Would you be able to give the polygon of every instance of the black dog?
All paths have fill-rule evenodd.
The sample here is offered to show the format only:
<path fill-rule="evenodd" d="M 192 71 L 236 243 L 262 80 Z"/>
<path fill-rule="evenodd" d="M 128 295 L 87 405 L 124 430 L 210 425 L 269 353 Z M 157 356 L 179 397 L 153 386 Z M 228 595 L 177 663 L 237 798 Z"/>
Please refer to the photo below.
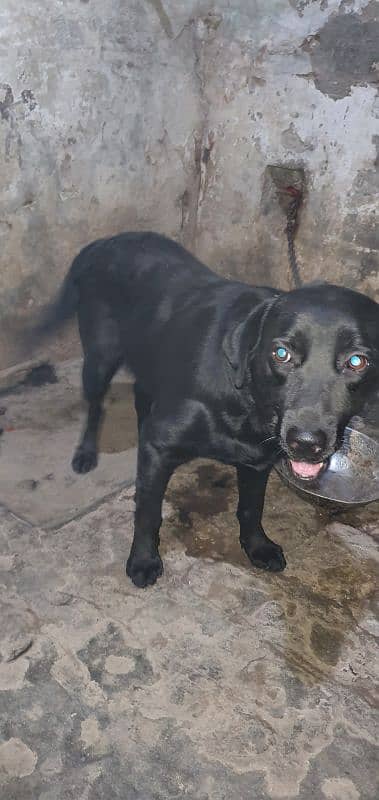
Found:
<path fill-rule="evenodd" d="M 84 352 L 83 385 L 89 407 L 87 425 L 73 459 L 73 470 L 85 474 L 97 464 L 97 438 L 104 396 L 115 372 L 125 364 L 135 377 L 135 405 L 138 418 L 139 441 L 134 539 L 126 570 L 137 587 L 152 585 L 163 570 L 158 550 L 162 500 L 170 477 L 177 466 L 196 457 L 210 458 L 236 466 L 239 492 L 238 516 L 241 544 L 253 565 L 275 571 L 285 569 L 283 550 L 266 536 L 261 524 L 266 483 L 272 465 L 279 456 L 286 455 L 295 474 L 306 480 L 314 480 L 335 450 L 348 420 L 360 410 L 379 380 L 379 304 L 356 292 L 331 285 L 316 285 L 285 293 L 268 288 L 257 288 L 218 277 L 176 243 L 154 233 L 126 233 L 90 244 L 76 257 L 57 300 L 41 324 L 39 333 L 47 333 L 77 312 Z"/>

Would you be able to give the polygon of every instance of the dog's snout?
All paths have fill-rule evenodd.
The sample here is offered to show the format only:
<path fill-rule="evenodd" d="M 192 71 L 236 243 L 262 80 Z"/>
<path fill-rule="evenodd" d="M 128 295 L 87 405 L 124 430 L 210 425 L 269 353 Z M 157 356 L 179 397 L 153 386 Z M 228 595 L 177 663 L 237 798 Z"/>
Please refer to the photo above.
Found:
<path fill-rule="evenodd" d="M 325 451 L 327 444 L 327 437 L 325 432 L 321 430 L 314 431 L 306 430 L 302 430 L 296 427 L 291 427 L 287 434 L 286 441 L 290 450 L 299 460 L 304 459 L 314 459 L 322 455 Z"/>

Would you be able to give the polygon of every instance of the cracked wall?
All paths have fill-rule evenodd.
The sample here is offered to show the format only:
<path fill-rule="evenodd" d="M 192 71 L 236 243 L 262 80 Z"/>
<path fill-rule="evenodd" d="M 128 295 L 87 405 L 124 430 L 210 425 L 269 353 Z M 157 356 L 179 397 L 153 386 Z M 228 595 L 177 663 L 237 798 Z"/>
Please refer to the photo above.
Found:
<path fill-rule="evenodd" d="M 305 280 L 322 276 L 379 296 L 375 210 L 378 188 L 377 154 L 379 109 L 376 85 L 379 60 L 379 2 L 320 0 L 214 0 L 131 0 L 51 0 L 48 15 L 42 2 L 3 0 L 0 16 L 0 141 L 2 164 L 0 311 L 1 323 L 0 368 L 18 360 L 13 333 L 54 292 L 77 249 L 93 238 L 125 229 L 154 229 L 175 237 L 225 275 L 284 286 L 289 285 L 283 214 L 275 200 L 266 202 L 266 166 L 276 164 L 304 168 L 308 188 L 298 235 L 299 260 Z M 76 353 L 77 341 L 69 338 L 58 344 L 57 355 Z"/>

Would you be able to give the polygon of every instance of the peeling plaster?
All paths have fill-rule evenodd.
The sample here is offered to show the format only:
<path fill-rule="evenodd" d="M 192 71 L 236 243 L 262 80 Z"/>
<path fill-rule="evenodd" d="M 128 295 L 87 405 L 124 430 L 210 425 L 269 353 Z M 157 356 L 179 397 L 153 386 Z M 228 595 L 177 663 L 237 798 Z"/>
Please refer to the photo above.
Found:
<path fill-rule="evenodd" d="M 352 86 L 377 84 L 379 75 L 379 3 L 373 0 L 361 14 L 355 13 L 341 13 L 333 14 L 319 30 L 304 43 L 303 47 L 309 52 L 312 65 L 315 84 L 319 90 L 336 100 L 350 94 Z"/>
<path fill-rule="evenodd" d="M 373 63 L 379 60 L 374 51 L 378 37 L 377 2 L 317 2 L 274 0 L 264 4 L 219 0 L 210 9 L 200 0 L 149 0 L 125 4 L 118 0 L 93 0 L 76 5 L 75 15 L 58 0 L 52 0 L 50 16 L 44 15 L 41 3 L 3 1 L 0 35 L 0 148 L 3 155 L 0 271 L 0 369 L 19 360 L 12 333 L 54 293 L 74 254 L 91 239 L 127 229 L 154 229 L 175 237 L 223 274 L 258 282 L 269 279 L 274 285 L 287 286 L 287 262 L 282 212 L 272 203 L 268 214 L 261 214 L 265 169 L 270 164 L 304 168 L 307 178 L 307 197 L 298 234 L 299 258 L 304 278 L 327 277 L 332 270 L 334 279 L 377 295 L 378 283 L 372 269 L 376 256 L 376 243 L 367 234 L 375 186 L 374 165 L 378 110 Z M 57 344 L 56 354 L 75 353 L 76 344 L 71 337 L 67 345 Z"/>

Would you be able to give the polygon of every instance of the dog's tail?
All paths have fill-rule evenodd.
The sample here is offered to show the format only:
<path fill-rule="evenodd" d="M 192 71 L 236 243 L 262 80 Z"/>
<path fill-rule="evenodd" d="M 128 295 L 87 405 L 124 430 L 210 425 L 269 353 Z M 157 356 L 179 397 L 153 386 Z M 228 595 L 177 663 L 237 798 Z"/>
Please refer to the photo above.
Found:
<path fill-rule="evenodd" d="M 64 280 L 54 300 L 44 308 L 37 319 L 33 320 L 27 331 L 24 331 L 24 343 L 28 348 L 37 346 L 46 338 L 57 332 L 70 320 L 74 317 L 77 312 L 79 304 L 80 288 L 80 280 L 83 273 L 87 266 L 87 253 L 92 247 L 87 245 L 73 260 L 71 267 Z"/>
<path fill-rule="evenodd" d="M 33 342 L 37 343 L 57 331 L 76 314 L 79 301 L 79 288 L 72 267 L 64 281 L 55 299 L 42 312 L 39 319 L 33 324 L 29 334 Z"/>
<path fill-rule="evenodd" d="M 59 291 L 55 299 L 42 312 L 37 320 L 33 323 L 29 332 L 31 340 L 37 343 L 62 328 L 68 321 L 74 317 L 78 310 L 80 293 L 81 279 L 93 263 L 96 248 L 104 242 L 104 239 L 100 239 L 86 246 L 76 255 Z"/>

